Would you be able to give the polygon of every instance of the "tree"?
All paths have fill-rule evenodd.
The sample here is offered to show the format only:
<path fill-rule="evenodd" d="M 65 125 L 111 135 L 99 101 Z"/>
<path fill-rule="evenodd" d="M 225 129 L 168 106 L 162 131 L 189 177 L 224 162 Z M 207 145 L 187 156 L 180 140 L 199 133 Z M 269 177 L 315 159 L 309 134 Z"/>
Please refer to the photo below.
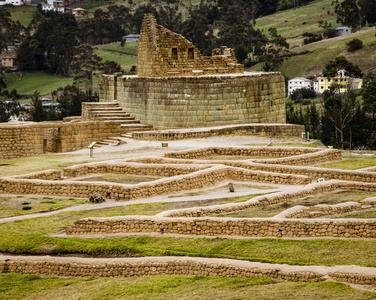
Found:
<path fill-rule="evenodd" d="M 46 120 L 46 114 L 43 108 L 42 103 L 39 98 L 40 98 L 40 95 L 38 91 L 35 91 L 33 95 L 32 94 L 31 103 L 32 107 L 30 111 L 31 120 L 35 122 L 38 122 Z"/>
<path fill-rule="evenodd" d="M 258 53 L 259 58 L 263 63 L 263 67 L 264 71 L 274 71 L 278 69 L 284 60 L 284 53 L 288 52 L 289 46 L 285 38 L 278 34 L 276 28 L 272 27 L 268 29 L 270 36 L 267 43 L 260 47 L 256 52 L 256 54 Z"/>
<path fill-rule="evenodd" d="M 346 70 L 346 75 L 353 78 L 358 77 L 362 77 L 362 72 L 358 66 L 354 64 L 353 64 L 349 61 L 343 56 L 339 56 L 333 60 L 329 61 L 325 66 L 324 70 L 323 71 L 323 75 L 330 78 L 335 77 L 338 75 L 338 71 L 342 69 Z"/>
<path fill-rule="evenodd" d="M 355 51 L 360 49 L 363 48 L 363 42 L 361 40 L 357 39 L 353 39 L 345 45 L 347 45 L 347 46 L 348 51 L 351 52 L 355 52 Z"/>
<path fill-rule="evenodd" d="M 4 7 L 0 7 L 0 54 L 7 46 L 11 46 L 13 45 L 17 42 L 21 42 L 23 38 L 23 33 L 24 33 L 26 29 L 18 22 L 20 21 L 13 21 L 9 12 Z"/>
<path fill-rule="evenodd" d="M 376 111 L 376 79 L 374 75 L 370 71 L 365 77 L 363 81 L 363 89 L 362 93 L 364 109 L 372 114 L 372 118 L 375 119 Z"/>
<path fill-rule="evenodd" d="M 75 48 L 75 52 L 74 59 L 71 65 L 71 70 L 75 76 L 75 80 L 84 79 L 88 81 L 90 85 L 91 90 L 93 86 L 93 76 L 100 70 L 101 66 L 101 62 L 102 58 L 95 54 L 94 49 L 91 45 L 83 44 Z"/>
<path fill-rule="evenodd" d="M 376 1 L 370 0 L 345 0 L 335 6 L 335 11 L 337 15 L 337 22 L 351 27 L 355 29 L 361 28 L 367 24 L 365 23 L 372 25 L 376 23 Z"/>
<path fill-rule="evenodd" d="M 112 74 L 117 72 L 121 72 L 123 71 L 121 67 L 118 63 L 114 61 L 110 61 L 106 60 L 100 67 L 101 71 L 106 74 Z"/>
<path fill-rule="evenodd" d="M 332 96 L 327 99 L 324 104 L 324 115 L 329 121 L 334 128 L 336 140 L 338 140 L 338 135 L 340 141 L 341 149 L 344 145 L 344 136 L 345 130 L 352 120 L 355 114 L 359 107 L 359 104 L 353 91 L 349 91 L 345 93 L 333 93 Z"/>
<path fill-rule="evenodd" d="M 26 39 L 20 46 L 17 56 L 20 70 L 46 70 L 52 73 L 63 75 L 67 75 L 73 56 L 74 47 L 78 44 L 77 37 L 79 33 L 77 24 L 75 18 L 70 14 L 63 14 L 52 11 L 40 16 L 38 15 L 39 20 L 34 22 L 36 27 L 34 34 Z"/>
<path fill-rule="evenodd" d="M 56 100 L 60 104 L 60 108 L 62 117 L 73 116 L 77 116 L 81 115 L 82 109 L 82 102 L 99 102 L 99 95 L 96 93 L 94 93 L 90 90 L 85 91 L 81 91 L 77 86 L 69 85 L 60 89 L 56 93 L 58 94 Z"/>

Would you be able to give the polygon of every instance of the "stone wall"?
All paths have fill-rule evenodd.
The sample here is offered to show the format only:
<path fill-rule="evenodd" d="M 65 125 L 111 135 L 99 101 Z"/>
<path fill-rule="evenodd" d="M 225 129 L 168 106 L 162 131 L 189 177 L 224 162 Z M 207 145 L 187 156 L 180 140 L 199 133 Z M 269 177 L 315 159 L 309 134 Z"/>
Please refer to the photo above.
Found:
<path fill-rule="evenodd" d="M 298 266 L 253 262 L 229 259 L 190 257 L 153 257 L 131 258 L 89 258 L 67 257 L 35 256 L 0 256 L 0 273 L 34 274 L 43 276 L 86 277 L 90 276 L 103 277 L 122 277 L 168 275 L 190 275 L 251 278 L 249 277 L 266 277 L 303 282 L 317 282 L 333 279 L 338 281 L 366 285 L 374 285 L 376 281 L 375 268 L 355 266 L 336 266 L 332 267 L 322 266 Z"/>
<path fill-rule="evenodd" d="M 118 174 L 125 174 L 144 175 L 155 176 L 168 177 L 191 173 L 200 170 L 205 169 L 211 167 L 207 165 L 184 165 L 174 166 L 162 164 L 147 165 L 143 164 L 133 163 L 109 162 L 103 162 L 101 163 L 93 163 L 87 164 L 77 165 L 70 167 L 64 168 L 64 177 L 76 177 L 85 176 L 91 174 L 103 174 L 107 173 Z"/>
<path fill-rule="evenodd" d="M 235 75 L 156 78 L 142 78 L 134 76 L 103 75 L 100 83 L 101 101 L 110 102 L 117 100 L 124 109 L 142 122 L 151 125 L 157 129 L 172 128 L 184 128 L 205 127 L 237 124 L 260 123 L 285 123 L 286 119 L 285 112 L 285 85 L 283 76 L 278 73 L 246 73 Z"/>
<path fill-rule="evenodd" d="M 98 193 L 107 198 L 123 200 L 128 200 L 174 193 L 178 191 L 197 189 L 216 185 L 222 182 L 230 180 L 244 181 L 265 182 L 275 184 L 306 184 L 312 181 L 306 176 L 300 176 L 268 173 L 266 172 L 256 172 L 249 170 L 218 165 L 214 165 L 209 168 L 190 173 L 139 184 L 133 185 L 100 182 L 92 182 L 90 183 L 78 181 L 55 181 L 32 179 L 0 178 L 0 194 L 33 194 L 85 198 L 89 197 L 94 193 Z M 136 167 L 136 164 L 130 164 L 127 170 L 132 170 L 133 174 L 158 174 L 157 168 L 145 166 Z M 193 171 L 194 169 L 176 167 L 174 173 L 184 173 L 189 170 Z M 74 176 L 74 168 L 67 172 Z M 164 169 L 168 172 L 172 172 L 173 167 Z M 89 170 L 84 167 L 80 170 Z M 101 168 L 97 170 L 101 173 Z"/>
<path fill-rule="evenodd" d="M 43 139 L 44 133 L 43 129 L 35 123 L 29 122 L 11 122 L 9 123 L 4 123 L 0 125 L 0 159 L 7 159 L 9 158 L 26 156 L 43 153 Z"/>
<path fill-rule="evenodd" d="M 281 138 L 286 137 L 301 137 L 301 134 L 304 130 L 304 125 L 286 124 L 245 124 L 241 125 L 234 125 L 220 126 L 209 128 L 181 129 L 164 130 L 140 132 L 132 132 L 132 138 L 139 140 L 150 140 L 165 141 L 189 139 L 205 138 L 219 136 L 250 136 L 275 137 Z"/>
<path fill-rule="evenodd" d="M 61 172 L 57 170 L 54 170 L 50 169 L 52 170 L 48 170 L 32 173 L 31 173 L 24 175 L 13 176 L 12 178 L 19 179 L 32 179 L 51 180 L 60 180 L 61 178 Z"/>
<path fill-rule="evenodd" d="M 120 123 L 107 121 L 101 122 L 42 122 L 41 123 L 27 122 L 5 123 L 0 125 L 0 159 L 5 159 L 15 157 L 29 156 L 36 154 L 41 154 L 46 151 L 57 152 L 66 152 L 81 149 L 89 146 L 92 142 L 101 140 L 113 136 L 118 136 L 122 133 Z"/>
<path fill-rule="evenodd" d="M 145 233 L 174 234 L 200 236 L 226 236 L 274 238 L 364 238 L 369 239 L 376 238 L 376 220 L 372 219 L 353 219 L 349 220 L 333 219 L 282 219 L 260 218 L 249 218 L 245 219 L 239 218 L 167 218 L 144 216 L 125 216 L 123 217 L 95 218 L 82 219 L 77 221 L 68 229 L 67 234 L 74 235 L 108 234 L 131 233 Z"/>
<path fill-rule="evenodd" d="M 142 24 L 138 46 L 137 65 L 138 76 L 143 77 L 189 76 L 214 74 L 243 73 L 244 69 L 244 65 L 238 64 L 233 49 L 225 47 L 213 50 L 212 57 L 202 57 L 198 49 L 189 41 L 182 36 L 167 29 L 157 24 L 155 17 L 151 14 L 147 14 L 144 19 Z"/>
<path fill-rule="evenodd" d="M 289 191 L 273 193 L 273 194 L 264 195 L 253 198 L 244 202 L 210 206 L 206 207 L 199 207 L 184 209 L 163 212 L 157 215 L 159 216 L 164 217 L 201 217 L 243 210 L 248 208 L 264 206 L 291 201 L 299 199 L 321 193 L 326 193 L 339 190 L 358 191 L 376 191 L 376 184 L 372 183 L 333 181 L 335 180 L 322 183 L 313 183 L 301 188 L 293 188 Z M 364 202 L 364 205 L 372 205 L 372 200 L 368 200 Z"/>

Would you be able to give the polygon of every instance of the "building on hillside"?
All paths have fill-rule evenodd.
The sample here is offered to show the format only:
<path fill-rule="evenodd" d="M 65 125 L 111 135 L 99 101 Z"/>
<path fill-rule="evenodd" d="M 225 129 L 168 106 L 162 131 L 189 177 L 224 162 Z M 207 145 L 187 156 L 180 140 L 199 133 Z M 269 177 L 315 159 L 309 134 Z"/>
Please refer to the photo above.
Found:
<path fill-rule="evenodd" d="M 18 66 L 16 54 L 14 53 L 10 54 L 5 54 L 1 59 L 1 63 L 2 67 L 9 68 L 16 68 Z"/>
<path fill-rule="evenodd" d="M 313 83 L 313 81 L 306 78 L 300 77 L 296 77 L 298 78 L 294 78 L 288 81 L 288 96 L 290 96 L 292 92 L 293 92 L 298 89 L 306 88 L 308 89 L 312 89 L 314 88 Z"/>
<path fill-rule="evenodd" d="M 82 8 L 75 8 L 73 9 L 72 10 L 72 14 L 76 17 L 80 17 L 85 15 L 86 14 L 86 10 Z"/>
<path fill-rule="evenodd" d="M 138 34 L 133 34 L 124 36 L 123 37 L 124 42 L 128 43 L 129 42 L 139 42 L 140 35 Z"/>
<path fill-rule="evenodd" d="M 322 93 L 326 90 L 330 90 L 329 89 L 333 84 L 338 85 L 339 85 L 339 89 L 341 93 L 345 92 L 349 89 L 360 89 L 362 86 L 362 79 L 358 78 L 352 78 L 348 76 L 346 76 L 345 71 L 346 70 L 339 70 L 337 76 L 333 78 L 322 77 L 318 77 L 317 80 L 317 84 L 313 85 L 315 86 L 315 91 L 318 93 Z"/>
<path fill-rule="evenodd" d="M 6 5 L 10 5 L 19 6 L 25 5 L 25 4 L 24 0 L 0 0 L 0 6 Z"/>
<path fill-rule="evenodd" d="M 336 31 L 336 35 L 339 36 L 345 36 L 351 34 L 351 28 L 347 27 L 339 27 L 335 29 Z"/>

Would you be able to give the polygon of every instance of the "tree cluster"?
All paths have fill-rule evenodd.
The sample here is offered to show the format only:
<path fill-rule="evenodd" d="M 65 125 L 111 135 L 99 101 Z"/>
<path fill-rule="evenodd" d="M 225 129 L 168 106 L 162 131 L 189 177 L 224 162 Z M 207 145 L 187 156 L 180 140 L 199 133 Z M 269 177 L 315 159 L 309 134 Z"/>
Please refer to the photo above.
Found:
<path fill-rule="evenodd" d="M 361 90 L 352 90 L 350 86 L 345 93 L 341 93 L 339 85 L 332 85 L 331 89 L 322 94 L 323 105 L 321 107 L 313 104 L 305 108 L 300 107 L 294 110 L 292 106 L 287 111 L 287 123 L 303 124 L 313 138 L 320 139 L 324 144 L 333 146 L 339 148 L 345 148 L 368 147 L 371 149 L 376 149 L 376 78 L 371 72 L 363 78 L 363 85 Z M 328 62 L 324 71 L 325 76 L 334 77 L 339 69 L 345 69 L 348 76 L 354 77 L 361 74 L 357 66 L 352 64 L 342 57 L 339 57 L 332 61 Z"/>
<path fill-rule="evenodd" d="M 372 25 L 376 24 L 376 1 L 370 0 L 345 0 L 335 6 L 335 11 L 337 15 L 337 22 L 355 29 L 361 28 L 367 24 Z"/>

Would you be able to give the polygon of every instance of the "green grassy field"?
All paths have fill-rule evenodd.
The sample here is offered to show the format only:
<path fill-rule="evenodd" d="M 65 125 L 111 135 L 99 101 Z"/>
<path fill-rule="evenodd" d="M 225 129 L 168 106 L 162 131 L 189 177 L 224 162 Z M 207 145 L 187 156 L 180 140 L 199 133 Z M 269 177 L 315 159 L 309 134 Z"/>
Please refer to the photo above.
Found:
<path fill-rule="evenodd" d="M 137 65 L 137 49 L 138 43 L 125 43 L 123 48 L 121 47 L 120 42 L 110 43 L 111 44 L 100 45 L 96 46 L 97 50 L 95 51 L 98 56 L 102 57 L 103 61 L 107 60 L 111 60 L 115 61 L 120 64 L 122 68 L 128 71 L 132 66 Z"/>
<path fill-rule="evenodd" d="M 340 161 L 338 162 L 329 163 L 321 165 L 320 167 L 326 168 L 337 169 L 350 170 L 354 170 L 366 168 L 375 166 L 376 164 L 376 156 L 363 156 L 361 157 L 357 157 Z"/>
<path fill-rule="evenodd" d="M 70 84 L 73 84 L 73 77 L 65 77 L 53 75 L 47 73 L 41 72 L 23 72 L 21 73 L 10 73 L 5 76 L 5 81 L 7 85 L 7 90 L 10 91 L 13 89 L 17 90 L 18 94 L 28 94 L 30 95 L 37 91 L 42 95 L 47 95 L 58 88 L 63 87 Z"/>
<path fill-rule="evenodd" d="M 369 249 L 376 249 L 376 240 L 338 240 L 332 239 L 310 240 L 260 239 L 201 238 L 155 237 L 148 236 L 136 237 L 82 238 L 65 238 L 48 236 L 69 226 L 77 220 L 89 217 L 105 217 L 125 215 L 153 215 L 165 210 L 160 202 L 151 204 L 142 204 L 88 211 L 66 212 L 52 216 L 21 220 L 8 223 L 0 224 L 0 252 L 18 254 L 37 254 L 41 253 L 55 255 L 74 254 L 78 255 L 85 254 L 92 256 L 175 256 L 225 257 L 272 263 L 284 263 L 298 265 L 347 265 L 376 266 L 376 254 Z"/>
<path fill-rule="evenodd" d="M 0 274 L 0 283 L 1 299 L 52 299 L 56 300 L 63 299 L 164 299 L 184 299 L 188 300 L 199 299 L 256 299 L 260 300 L 273 299 L 305 299 L 309 300 L 324 299 L 354 299 L 361 300 L 372 299 L 376 298 L 376 293 L 355 290 L 345 284 L 330 282 L 308 283 L 301 283 L 285 281 L 279 282 L 271 278 L 233 278 L 190 276 L 151 276 L 132 278 L 98 278 L 94 277 L 76 278 L 42 277 L 35 275 Z"/>
<path fill-rule="evenodd" d="M 275 14 L 256 19 L 256 28 L 263 30 L 266 34 L 269 27 L 276 27 L 279 34 L 282 34 L 286 38 L 289 43 L 291 48 L 300 47 L 303 43 L 303 39 L 302 35 L 304 32 L 317 33 L 321 33 L 325 30 L 319 26 L 319 21 L 327 22 L 332 25 L 333 29 L 340 25 L 336 23 L 336 17 L 334 13 L 334 6 L 331 5 L 332 0 L 316 0 L 310 4 L 296 9 L 291 9 L 275 13 Z"/>
<path fill-rule="evenodd" d="M 37 8 L 34 6 L 22 6 L 18 7 L 14 7 L 8 10 L 10 11 L 12 20 L 17 21 L 18 21 L 25 27 L 29 25 L 35 12 Z"/>

